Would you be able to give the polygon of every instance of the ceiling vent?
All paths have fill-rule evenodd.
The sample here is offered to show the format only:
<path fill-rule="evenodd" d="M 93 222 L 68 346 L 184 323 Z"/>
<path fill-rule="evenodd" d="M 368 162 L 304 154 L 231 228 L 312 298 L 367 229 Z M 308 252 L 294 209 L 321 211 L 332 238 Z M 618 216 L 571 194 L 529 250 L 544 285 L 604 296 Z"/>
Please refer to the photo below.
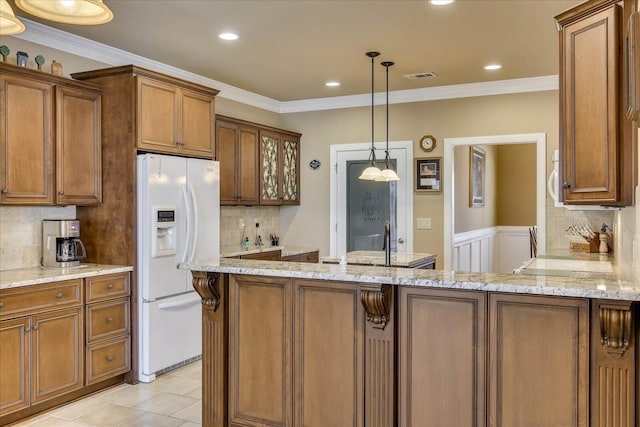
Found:
<path fill-rule="evenodd" d="M 403 76 L 406 78 L 410 80 L 424 79 L 429 78 L 433 78 L 437 76 L 436 73 L 432 72 L 421 72 L 423 73 L 408 74 Z"/>

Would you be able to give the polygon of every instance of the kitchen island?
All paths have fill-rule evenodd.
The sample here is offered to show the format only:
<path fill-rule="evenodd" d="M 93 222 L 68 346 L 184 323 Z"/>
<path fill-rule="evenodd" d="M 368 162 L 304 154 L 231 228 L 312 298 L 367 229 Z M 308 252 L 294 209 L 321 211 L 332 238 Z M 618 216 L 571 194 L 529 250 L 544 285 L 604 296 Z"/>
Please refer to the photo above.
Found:
<path fill-rule="evenodd" d="M 203 299 L 203 426 L 275 425 L 286 426 L 566 426 L 633 426 L 638 418 L 637 365 L 639 283 L 610 277 L 559 277 L 466 273 L 367 266 L 289 263 L 224 259 L 217 261 L 182 264 L 180 268 L 192 270 L 194 287 Z"/>

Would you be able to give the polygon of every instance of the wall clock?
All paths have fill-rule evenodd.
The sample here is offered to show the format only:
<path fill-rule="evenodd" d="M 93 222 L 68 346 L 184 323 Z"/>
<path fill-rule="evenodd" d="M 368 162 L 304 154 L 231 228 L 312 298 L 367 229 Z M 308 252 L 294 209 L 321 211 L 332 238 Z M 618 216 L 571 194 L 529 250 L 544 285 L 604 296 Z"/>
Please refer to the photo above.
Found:
<path fill-rule="evenodd" d="M 423 151 L 428 152 L 430 152 L 434 150 L 436 146 L 436 138 L 430 135 L 426 135 L 421 138 L 420 143 L 420 147 Z"/>

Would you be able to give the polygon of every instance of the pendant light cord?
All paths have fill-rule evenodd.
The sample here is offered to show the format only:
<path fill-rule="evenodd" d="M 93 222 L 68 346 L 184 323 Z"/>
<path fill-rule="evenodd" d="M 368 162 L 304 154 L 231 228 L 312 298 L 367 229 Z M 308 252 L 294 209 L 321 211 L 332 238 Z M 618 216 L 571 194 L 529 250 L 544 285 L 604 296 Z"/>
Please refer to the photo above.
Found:
<path fill-rule="evenodd" d="M 367 52 L 366 55 L 371 58 L 371 136 L 371 154 L 370 152 L 371 165 L 375 166 L 376 161 L 374 139 L 374 58 L 381 54 L 378 52 Z"/>
<path fill-rule="evenodd" d="M 381 63 L 386 69 L 386 144 L 385 159 L 385 163 L 386 169 L 390 169 L 389 138 L 389 67 L 395 64 L 390 61 L 386 61 Z"/>

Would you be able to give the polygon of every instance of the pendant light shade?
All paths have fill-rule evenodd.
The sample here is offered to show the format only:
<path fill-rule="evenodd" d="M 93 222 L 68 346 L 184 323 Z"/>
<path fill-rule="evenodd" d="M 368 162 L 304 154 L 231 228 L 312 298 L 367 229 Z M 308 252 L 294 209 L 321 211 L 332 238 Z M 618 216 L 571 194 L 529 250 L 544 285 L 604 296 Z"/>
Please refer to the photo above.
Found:
<path fill-rule="evenodd" d="M 371 131 L 371 149 L 369 159 L 371 164 L 362 173 L 358 178 L 362 180 L 378 180 L 382 175 L 380 169 L 376 165 L 376 161 L 374 141 L 374 58 L 381 54 L 378 52 L 367 52 L 366 55 L 371 58 Z"/>
<path fill-rule="evenodd" d="M 0 0 L 0 35 L 11 35 L 20 33 L 24 31 L 25 27 L 23 23 L 16 17 L 12 9 L 7 0 Z"/>
<path fill-rule="evenodd" d="M 26 12 L 45 19 L 57 22 L 80 25 L 94 25 L 106 23 L 113 19 L 113 14 L 109 8 L 105 5 L 102 0 L 15 0 L 16 5 Z"/>
<path fill-rule="evenodd" d="M 395 181 L 399 181 L 400 179 L 395 171 L 391 167 L 391 161 L 389 151 L 389 85 L 388 81 L 389 69 L 390 66 L 394 65 L 394 62 L 389 61 L 385 61 L 380 64 L 386 68 L 386 139 L 385 162 L 385 169 L 381 171 L 380 177 L 376 178 L 376 181 L 389 182 Z"/>

